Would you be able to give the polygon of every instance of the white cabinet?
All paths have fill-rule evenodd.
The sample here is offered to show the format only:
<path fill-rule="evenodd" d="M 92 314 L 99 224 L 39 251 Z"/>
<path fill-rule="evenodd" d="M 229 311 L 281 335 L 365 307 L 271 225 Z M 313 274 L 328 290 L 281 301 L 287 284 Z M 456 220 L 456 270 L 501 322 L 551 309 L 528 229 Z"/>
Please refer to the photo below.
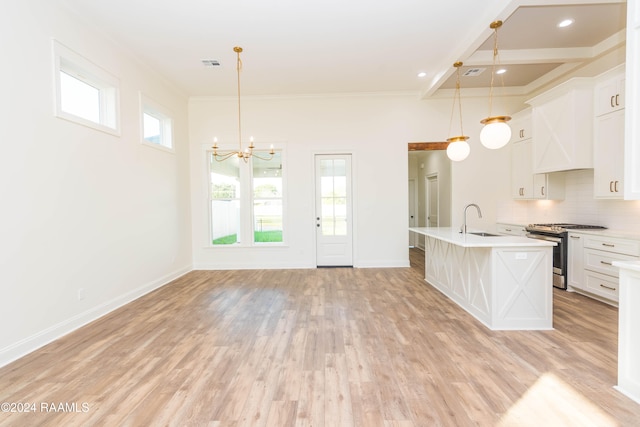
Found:
<path fill-rule="evenodd" d="M 625 111 L 622 109 L 595 118 L 594 163 L 594 198 L 622 199 L 624 194 L 624 139 Z"/>
<path fill-rule="evenodd" d="M 532 199 L 534 194 L 533 183 L 533 162 L 531 156 L 531 109 L 527 109 L 513 115 L 511 123 L 512 134 L 511 143 L 511 175 L 512 197 L 515 199 Z"/>
<path fill-rule="evenodd" d="M 533 199 L 540 200 L 560 200 L 564 199 L 565 193 L 565 183 L 564 174 L 560 173 L 552 173 L 548 174 L 533 174 Z"/>
<path fill-rule="evenodd" d="M 624 154 L 625 168 L 625 179 L 624 198 L 630 200 L 640 200 L 640 122 L 638 118 L 640 114 L 640 0 L 627 0 L 626 70 L 625 97 L 625 149 Z"/>
<path fill-rule="evenodd" d="M 529 108 L 513 114 L 512 119 L 510 125 L 512 132 L 511 143 L 529 139 L 532 137 L 532 132 L 531 109 Z"/>
<path fill-rule="evenodd" d="M 511 144 L 511 163 L 512 171 L 511 175 L 512 189 L 512 197 L 516 199 L 533 199 L 533 166 L 531 156 L 531 139 L 527 139 L 522 141 L 518 141 Z"/>
<path fill-rule="evenodd" d="M 638 331 L 640 327 L 640 289 L 640 265 L 636 263 L 616 263 L 620 270 L 620 301 L 618 315 L 619 320 L 618 327 L 618 384 L 617 389 L 640 404 L 640 335 Z"/>
<path fill-rule="evenodd" d="M 533 174 L 532 144 L 531 109 L 515 115 L 511 125 L 512 129 L 511 149 L 512 187 L 512 197 L 515 199 L 529 200 L 534 199 L 564 199 L 564 176 L 555 174 L 551 176 L 546 174 Z"/>
<path fill-rule="evenodd" d="M 580 236 L 582 243 L 582 251 L 583 275 L 576 271 L 572 275 L 570 271 L 579 269 L 580 261 L 577 254 L 580 250 L 577 240 L 570 238 L 569 245 L 575 244 L 569 248 L 569 275 L 568 280 L 572 289 L 611 304 L 616 304 L 619 299 L 619 269 L 612 264 L 617 261 L 629 261 L 640 260 L 640 241 L 602 235 L 595 235 L 571 232 L 569 236 Z"/>
<path fill-rule="evenodd" d="M 614 76 L 601 78 L 595 89 L 596 114 L 594 124 L 594 198 L 622 199 L 624 194 L 624 132 L 625 122 L 624 99 L 624 64 L 605 74 Z"/>
<path fill-rule="evenodd" d="M 533 173 L 544 173 L 589 168 L 593 168 L 593 128 L 591 124 L 593 119 L 593 89 L 592 78 L 574 78 L 526 102 L 532 106 L 532 129 L 533 135 L 532 142 Z"/>
<path fill-rule="evenodd" d="M 584 286 L 584 260 L 583 262 L 584 252 L 583 246 L 584 238 L 583 234 L 572 232 L 568 232 L 568 245 L 567 250 L 568 256 L 567 283 L 568 289 L 582 289 Z"/>
<path fill-rule="evenodd" d="M 520 225 L 503 223 L 496 223 L 496 229 L 497 233 L 506 235 L 525 236 L 527 232 L 524 225 Z"/>
<path fill-rule="evenodd" d="M 595 91 L 596 100 L 595 101 L 595 114 L 598 116 L 622 109 L 624 108 L 625 90 L 625 83 L 624 66 L 621 66 L 620 71 L 622 71 L 615 76 L 596 84 Z"/>

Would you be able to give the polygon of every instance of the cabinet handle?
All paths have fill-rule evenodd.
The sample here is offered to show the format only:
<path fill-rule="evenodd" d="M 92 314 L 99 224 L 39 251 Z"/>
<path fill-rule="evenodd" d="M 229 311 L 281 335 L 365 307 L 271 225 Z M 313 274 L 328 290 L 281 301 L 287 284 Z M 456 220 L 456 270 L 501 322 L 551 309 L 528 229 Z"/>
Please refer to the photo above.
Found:
<path fill-rule="evenodd" d="M 520 137 L 520 138 L 524 138 L 524 129 L 521 129 L 519 133 Z"/>
<path fill-rule="evenodd" d="M 605 265 L 612 266 L 612 263 L 611 262 L 601 261 L 600 262 L 600 263 Z"/>
<path fill-rule="evenodd" d="M 615 247 L 615 244 L 602 243 L 603 246 L 610 247 Z"/>
<path fill-rule="evenodd" d="M 576 239 L 580 239 L 580 236 L 576 236 L 572 235 L 568 237 L 571 237 L 569 238 Z"/>
<path fill-rule="evenodd" d="M 615 98 L 615 102 L 616 106 L 619 106 L 619 94 L 616 94 Z"/>
<path fill-rule="evenodd" d="M 614 291 L 617 289 L 614 287 L 607 286 L 603 284 L 600 284 L 600 287 Z"/>
<path fill-rule="evenodd" d="M 611 96 L 610 100 L 610 104 L 611 108 L 614 108 L 615 107 L 614 102 L 614 98 L 616 97 L 612 96 Z"/>
<path fill-rule="evenodd" d="M 504 230 L 507 232 L 511 232 L 513 230 L 508 228 Z"/>
<path fill-rule="evenodd" d="M 616 192 L 620 191 L 618 189 L 618 182 L 620 181 L 615 181 L 614 184 L 614 192 L 618 193 Z"/>
<path fill-rule="evenodd" d="M 610 192 L 614 192 L 613 187 L 613 185 L 614 181 L 610 181 L 609 189 L 610 187 Z"/>
<path fill-rule="evenodd" d="M 541 195 L 544 196 L 545 196 L 545 186 L 541 186 Z"/>

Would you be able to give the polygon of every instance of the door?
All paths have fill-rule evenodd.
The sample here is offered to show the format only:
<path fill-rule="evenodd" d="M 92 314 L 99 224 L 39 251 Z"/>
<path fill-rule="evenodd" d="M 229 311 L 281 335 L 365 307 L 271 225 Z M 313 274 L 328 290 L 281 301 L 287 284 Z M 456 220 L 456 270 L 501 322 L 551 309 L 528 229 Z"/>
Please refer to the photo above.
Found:
<path fill-rule="evenodd" d="M 351 155 L 315 155 L 316 195 L 316 257 L 317 266 L 353 266 L 352 217 L 351 161 Z"/>
<path fill-rule="evenodd" d="M 438 181 L 438 174 L 433 174 L 426 177 L 426 196 L 427 204 L 426 208 L 427 216 L 427 226 L 432 227 L 439 227 L 439 220 L 438 216 L 439 208 Z"/>
<path fill-rule="evenodd" d="M 409 227 L 415 227 L 417 223 L 416 219 L 416 204 L 417 195 L 416 182 L 414 179 L 410 179 L 408 189 L 409 187 L 409 192 L 408 196 L 409 202 Z M 412 232 L 409 232 L 409 247 L 411 248 L 415 247 L 416 242 L 415 241 L 416 233 Z"/>

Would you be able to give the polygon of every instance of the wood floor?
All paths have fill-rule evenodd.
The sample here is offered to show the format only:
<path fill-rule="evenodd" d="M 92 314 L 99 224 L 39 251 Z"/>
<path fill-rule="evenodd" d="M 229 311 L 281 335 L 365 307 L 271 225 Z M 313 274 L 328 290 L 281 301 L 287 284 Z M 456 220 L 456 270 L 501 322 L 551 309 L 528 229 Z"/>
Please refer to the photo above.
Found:
<path fill-rule="evenodd" d="M 637 426 L 640 421 L 640 406 L 615 390 L 617 367 L 617 310 L 579 295 L 555 290 L 554 331 L 492 332 L 423 281 L 424 261 L 422 252 L 411 251 L 412 268 L 227 271 L 195 271 L 0 370 L 0 402 L 36 405 L 34 413 L 0 413 L 0 426 L 153 426 L 352 426 Z"/>

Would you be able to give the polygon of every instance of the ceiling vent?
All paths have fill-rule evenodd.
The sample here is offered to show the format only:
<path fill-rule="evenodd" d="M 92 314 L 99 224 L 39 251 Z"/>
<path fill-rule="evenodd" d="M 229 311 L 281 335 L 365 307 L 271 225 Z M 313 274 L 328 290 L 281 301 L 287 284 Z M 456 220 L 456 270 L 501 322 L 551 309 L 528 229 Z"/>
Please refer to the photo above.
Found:
<path fill-rule="evenodd" d="M 202 62 L 203 65 L 208 68 L 212 68 L 221 66 L 220 62 L 219 60 L 209 59 L 203 59 Z"/>
<path fill-rule="evenodd" d="M 471 76 L 471 77 L 480 75 L 480 74 L 486 70 L 486 68 L 469 68 L 464 74 L 463 72 L 463 76 Z"/>

